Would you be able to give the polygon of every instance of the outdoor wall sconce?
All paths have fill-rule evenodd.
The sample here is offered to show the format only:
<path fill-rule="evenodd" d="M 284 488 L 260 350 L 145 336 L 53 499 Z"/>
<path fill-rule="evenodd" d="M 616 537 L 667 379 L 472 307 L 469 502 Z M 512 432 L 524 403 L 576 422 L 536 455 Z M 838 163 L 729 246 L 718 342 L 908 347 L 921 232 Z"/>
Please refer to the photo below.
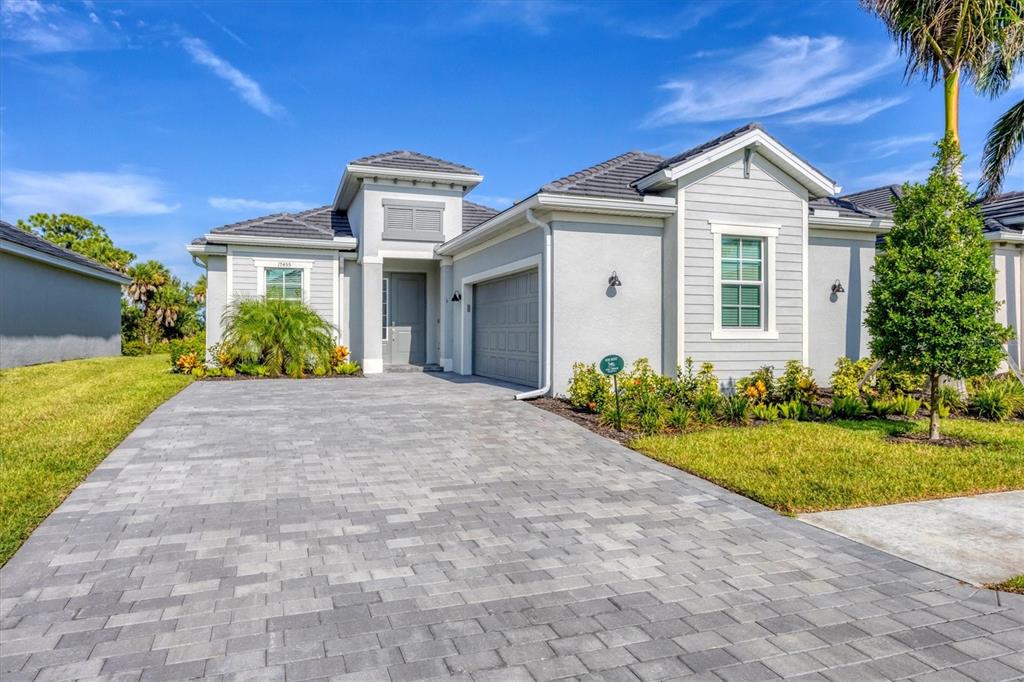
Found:
<path fill-rule="evenodd" d="M 845 293 L 845 290 L 840 280 L 836 279 L 831 286 L 831 292 L 834 294 Z"/>
<path fill-rule="evenodd" d="M 608 279 L 608 283 L 610 287 L 616 287 L 621 286 L 621 282 L 618 276 L 616 271 L 613 271 L 612 275 Z"/>
<path fill-rule="evenodd" d="M 460 292 L 456 289 L 450 299 L 450 302 L 460 302 L 462 299 Z"/>

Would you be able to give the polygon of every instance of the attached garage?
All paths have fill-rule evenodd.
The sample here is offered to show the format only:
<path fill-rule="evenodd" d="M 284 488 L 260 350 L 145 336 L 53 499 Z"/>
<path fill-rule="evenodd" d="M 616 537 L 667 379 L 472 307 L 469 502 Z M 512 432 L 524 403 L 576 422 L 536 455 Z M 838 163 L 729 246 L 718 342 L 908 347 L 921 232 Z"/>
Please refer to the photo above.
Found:
<path fill-rule="evenodd" d="M 473 371 L 476 375 L 534 387 L 538 386 L 539 372 L 539 323 L 540 305 L 537 270 L 534 269 L 479 283 L 474 286 L 473 303 L 475 309 L 473 317 Z"/>

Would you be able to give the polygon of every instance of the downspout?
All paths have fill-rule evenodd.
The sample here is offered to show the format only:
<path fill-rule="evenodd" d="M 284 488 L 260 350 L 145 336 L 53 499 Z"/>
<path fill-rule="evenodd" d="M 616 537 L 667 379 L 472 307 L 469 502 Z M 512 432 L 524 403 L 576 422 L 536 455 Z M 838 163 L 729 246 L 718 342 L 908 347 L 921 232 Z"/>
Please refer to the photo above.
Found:
<path fill-rule="evenodd" d="M 195 254 L 191 254 L 192 261 L 195 266 L 202 269 L 207 269 L 206 263 L 198 259 L 198 258 Z"/>
<path fill-rule="evenodd" d="M 536 219 L 532 208 L 527 208 L 525 216 L 528 222 L 542 230 L 544 238 L 543 249 L 543 256 L 544 326 L 543 333 L 544 355 L 544 381 L 541 388 L 516 394 L 514 398 L 518 400 L 526 400 L 545 396 L 550 392 L 552 384 L 553 356 L 553 240 L 551 224 Z"/>

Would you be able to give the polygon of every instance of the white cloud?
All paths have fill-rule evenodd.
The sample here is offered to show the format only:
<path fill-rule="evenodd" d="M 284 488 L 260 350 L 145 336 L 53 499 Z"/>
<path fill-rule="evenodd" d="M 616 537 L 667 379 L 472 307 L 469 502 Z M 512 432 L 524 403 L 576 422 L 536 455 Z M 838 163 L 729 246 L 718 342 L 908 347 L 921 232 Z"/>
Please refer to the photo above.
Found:
<path fill-rule="evenodd" d="M 786 118 L 786 122 L 791 123 L 843 125 L 861 122 L 874 115 L 907 101 L 907 97 L 896 97 L 894 98 L 878 98 L 870 100 L 847 100 L 836 104 L 803 111 Z"/>
<path fill-rule="evenodd" d="M 276 118 L 284 116 L 286 112 L 284 108 L 264 93 L 260 85 L 229 62 L 212 52 L 205 42 L 200 39 L 192 37 L 184 37 L 181 41 L 183 47 L 196 63 L 206 67 L 217 76 L 228 82 L 231 87 L 245 102 L 258 111 L 270 117 Z"/>
<path fill-rule="evenodd" d="M 3 30 L 5 40 L 12 41 L 20 50 L 35 53 L 52 53 L 78 51 L 116 47 L 118 43 L 117 39 L 101 25 L 98 17 L 92 12 L 83 15 L 59 4 L 42 2 L 38 0 L 3 0 L 0 4 L 0 26 Z"/>
<path fill-rule="evenodd" d="M 248 47 L 248 44 L 236 33 L 204 11 L 202 14 L 211 24 L 218 28 L 235 41 L 243 46 Z"/>
<path fill-rule="evenodd" d="M 489 24 L 516 24 L 539 36 L 549 33 L 552 20 L 558 17 L 577 12 L 581 8 L 556 0 L 489 0 L 470 6 L 472 10 L 464 15 L 463 23 L 471 28 Z"/>
<path fill-rule="evenodd" d="M 240 198 L 218 197 L 209 197 L 208 202 L 211 207 L 222 210 L 235 211 L 244 211 L 255 210 L 277 212 L 300 211 L 312 206 L 302 201 L 268 201 Z"/>
<path fill-rule="evenodd" d="M 907 148 L 931 142 L 935 142 L 938 139 L 939 135 L 924 134 L 920 135 L 914 135 L 894 136 L 882 139 L 869 143 L 869 156 L 878 159 L 889 157 L 894 155 Z"/>
<path fill-rule="evenodd" d="M 76 171 L 70 172 L 42 172 L 12 169 L 3 173 L 2 182 L 4 187 L 3 200 L 5 214 L 15 213 L 25 215 L 36 212 L 64 212 L 87 215 L 146 215 L 163 214 L 175 211 L 180 204 L 169 204 L 163 198 L 164 191 L 160 182 L 154 178 L 133 173 L 116 172 L 112 173 Z"/>
<path fill-rule="evenodd" d="M 687 122 L 704 122 L 758 118 L 801 110 L 831 102 L 846 96 L 880 75 L 897 62 L 892 52 L 870 58 L 851 47 L 841 38 L 830 36 L 815 38 L 807 36 L 787 37 L 771 36 L 753 49 L 738 54 L 719 64 L 717 68 L 701 64 L 699 79 L 678 79 L 667 82 L 661 87 L 673 94 L 671 101 L 652 112 L 647 119 L 648 125 L 663 125 Z"/>

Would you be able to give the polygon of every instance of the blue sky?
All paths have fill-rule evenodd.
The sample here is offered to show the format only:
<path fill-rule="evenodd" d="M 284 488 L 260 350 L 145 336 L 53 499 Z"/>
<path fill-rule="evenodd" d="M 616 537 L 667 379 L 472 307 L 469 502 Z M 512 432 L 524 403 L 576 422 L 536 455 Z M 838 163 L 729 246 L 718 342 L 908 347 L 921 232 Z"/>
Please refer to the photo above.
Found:
<path fill-rule="evenodd" d="M 879 23 L 851 2 L 566 3 L 554 1 L 466 3 L 140 3 L 3 0 L 0 111 L 0 214 L 9 222 L 37 211 L 81 213 L 104 225 L 117 243 L 145 258 L 160 258 L 189 281 L 198 275 L 183 246 L 210 228 L 249 217 L 329 203 L 347 160 L 390 149 L 412 149 L 476 167 L 486 178 L 470 198 L 502 209 L 548 181 L 634 148 L 670 155 L 750 120 L 761 120 L 770 132 L 851 191 L 926 176 L 932 142 L 942 130 L 941 90 L 902 81 L 903 65 Z M 974 182 L 985 132 L 998 115 L 1024 94 L 1024 79 L 996 102 L 965 92 L 961 110 L 966 179 Z M 1024 189 L 1024 163 L 1016 164 L 1006 189 Z"/>

